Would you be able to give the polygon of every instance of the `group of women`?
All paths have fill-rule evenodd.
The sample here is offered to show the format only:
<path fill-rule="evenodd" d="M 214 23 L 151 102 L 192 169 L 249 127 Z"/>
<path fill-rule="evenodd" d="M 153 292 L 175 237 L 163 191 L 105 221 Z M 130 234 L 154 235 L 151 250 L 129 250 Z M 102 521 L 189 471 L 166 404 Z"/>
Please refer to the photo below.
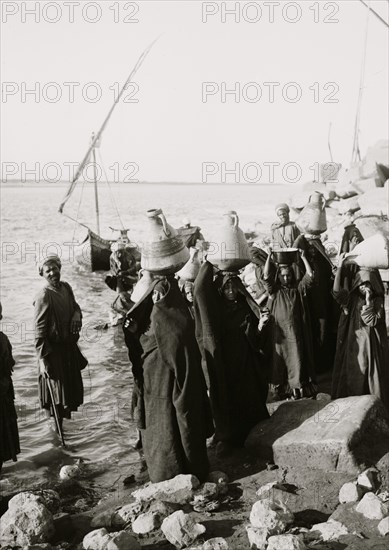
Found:
<path fill-rule="evenodd" d="M 252 248 L 252 259 L 260 268 L 258 277 L 266 292 L 266 300 L 259 305 L 247 290 L 236 271 L 221 271 L 205 259 L 192 285 L 179 282 L 175 274 L 150 276 L 146 290 L 126 314 L 123 329 L 134 378 L 132 408 L 141 436 L 141 441 L 151 480 L 155 482 L 171 478 L 180 473 L 190 473 L 205 481 L 208 471 L 207 439 L 212 437 L 220 456 L 242 445 L 253 427 L 269 416 L 266 403 L 270 386 L 280 399 L 314 397 L 317 392 L 316 372 L 325 367 L 333 367 L 332 398 L 370 393 L 379 396 L 389 410 L 389 351 L 384 308 L 384 288 L 378 270 L 360 269 L 345 262 L 342 255 L 333 282 L 333 273 L 320 239 L 309 235 L 301 235 L 289 219 L 289 208 L 283 204 L 277 207 L 280 222 L 272 226 L 273 243 L 266 255 Z M 81 311 L 69 284 L 61 281 L 61 261 L 56 255 L 42 261 L 39 271 L 46 283 L 35 300 L 36 349 L 39 358 L 38 385 L 41 405 L 54 420 L 57 431 L 62 431 L 62 418 L 68 418 L 83 402 L 82 370 L 88 363 L 77 345 L 82 319 Z M 1 333 L 0 390 L 5 397 L 0 410 L 0 462 L 16 458 L 19 448 L 11 375 L 13 362 L 9 340 Z M 294 245 L 301 251 L 293 264 L 275 263 L 272 249 Z M 362 237 L 354 226 L 348 226 L 342 244 L 342 250 L 347 251 Z M 338 330 L 331 331 L 337 314 Z"/>

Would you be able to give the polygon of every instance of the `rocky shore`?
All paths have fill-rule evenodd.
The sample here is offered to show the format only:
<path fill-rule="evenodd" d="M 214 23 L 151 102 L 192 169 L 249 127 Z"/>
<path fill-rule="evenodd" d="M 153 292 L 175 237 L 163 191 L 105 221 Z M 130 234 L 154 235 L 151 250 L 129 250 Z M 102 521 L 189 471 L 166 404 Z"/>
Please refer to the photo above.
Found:
<path fill-rule="evenodd" d="M 1 548 L 88 550 L 187 548 L 194 550 L 237 550 L 252 548 L 260 550 L 292 550 L 387 549 L 389 540 L 389 419 L 379 400 L 371 396 L 352 397 L 330 402 L 328 394 L 319 394 L 317 401 L 306 399 L 268 404 L 272 418 L 255 426 L 246 443 L 246 448 L 238 449 L 228 456 L 218 456 L 213 445 L 209 447 L 211 471 L 207 482 L 201 485 L 193 475 L 181 475 L 171 480 L 156 484 L 147 483 L 147 474 L 142 463 L 125 479 L 120 491 L 103 495 L 89 489 L 88 476 L 81 465 L 66 466 L 53 486 L 2 497 L 0 528 Z M 272 420 L 278 427 L 276 433 L 269 427 Z M 315 446 L 321 456 L 319 461 L 313 452 Z M 321 446 L 312 441 L 315 432 Z"/>

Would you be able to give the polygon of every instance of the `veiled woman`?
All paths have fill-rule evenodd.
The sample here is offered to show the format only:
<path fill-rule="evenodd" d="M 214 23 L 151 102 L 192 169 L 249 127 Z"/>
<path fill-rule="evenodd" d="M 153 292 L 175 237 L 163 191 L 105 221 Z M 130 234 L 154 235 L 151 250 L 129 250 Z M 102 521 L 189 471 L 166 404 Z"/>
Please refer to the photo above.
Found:
<path fill-rule="evenodd" d="M 341 306 L 342 310 L 339 321 L 336 353 L 332 384 L 332 398 L 336 398 L 369 394 L 379 396 L 389 411 L 389 349 L 384 304 L 384 289 L 379 272 L 373 269 L 361 268 L 355 272 L 349 290 L 341 287 L 344 256 L 342 255 L 339 260 L 338 268 L 334 283 L 334 296 Z"/>
<path fill-rule="evenodd" d="M 134 377 L 133 408 L 142 437 L 143 449 L 151 482 L 157 482 L 172 478 L 179 474 L 192 474 L 202 481 L 206 479 L 209 467 L 206 445 L 206 438 L 212 436 L 213 428 L 205 382 L 201 366 L 201 359 L 194 332 L 194 322 L 173 275 L 154 279 L 143 296 L 127 314 L 123 327 Z"/>
<path fill-rule="evenodd" d="M 259 307 L 247 291 L 236 273 L 215 272 L 213 267 L 207 260 L 202 266 L 195 282 L 194 293 L 194 305 L 197 337 L 203 358 L 215 425 L 215 436 L 220 453 L 228 452 L 231 447 L 242 446 L 250 431 L 259 421 L 268 417 L 266 402 L 268 388 L 265 349 L 264 327 L 268 319 L 266 311 L 262 315 Z"/>

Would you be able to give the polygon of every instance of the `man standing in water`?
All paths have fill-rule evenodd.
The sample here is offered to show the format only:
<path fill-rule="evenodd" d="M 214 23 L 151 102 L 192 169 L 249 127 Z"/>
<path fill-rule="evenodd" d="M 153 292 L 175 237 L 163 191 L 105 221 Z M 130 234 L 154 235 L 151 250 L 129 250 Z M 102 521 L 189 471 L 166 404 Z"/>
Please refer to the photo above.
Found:
<path fill-rule="evenodd" d="M 37 295 L 34 301 L 35 345 L 38 356 L 38 387 L 41 407 L 46 410 L 47 416 L 56 418 L 56 432 L 62 432 L 62 418 L 71 418 L 71 412 L 76 410 L 83 402 L 83 386 L 81 371 L 87 365 L 87 361 L 80 351 L 77 344 L 82 324 L 82 316 L 80 306 L 76 303 L 71 286 L 65 282 L 61 282 L 61 261 L 57 255 L 50 255 L 39 264 L 39 274 L 45 279 L 46 284 Z"/>

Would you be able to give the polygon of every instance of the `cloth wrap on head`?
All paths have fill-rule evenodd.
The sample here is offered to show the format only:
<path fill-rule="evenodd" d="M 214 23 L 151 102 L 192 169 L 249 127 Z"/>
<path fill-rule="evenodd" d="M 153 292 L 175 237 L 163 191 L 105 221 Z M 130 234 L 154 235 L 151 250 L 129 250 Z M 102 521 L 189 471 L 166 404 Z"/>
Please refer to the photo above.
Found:
<path fill-rule="evenodd" d="M 61 261 L 59 256 L 55 254 L 53 254 L 41 259 L 38 264 L 38 271 L 41 276 L 42 276 L 43 272 L 43 267 L 48 263 L 55 263 L 60 270 L 62 266 Z"/>
<path fill-rule="evenodd" d="M 276 214 L 279 210 L 285 210 L 286 212 L 290 212 L 290 210 L 289 206 L 285 203 L 278 203 L 280 204 L 276 205 L 275 210 Z"/>

